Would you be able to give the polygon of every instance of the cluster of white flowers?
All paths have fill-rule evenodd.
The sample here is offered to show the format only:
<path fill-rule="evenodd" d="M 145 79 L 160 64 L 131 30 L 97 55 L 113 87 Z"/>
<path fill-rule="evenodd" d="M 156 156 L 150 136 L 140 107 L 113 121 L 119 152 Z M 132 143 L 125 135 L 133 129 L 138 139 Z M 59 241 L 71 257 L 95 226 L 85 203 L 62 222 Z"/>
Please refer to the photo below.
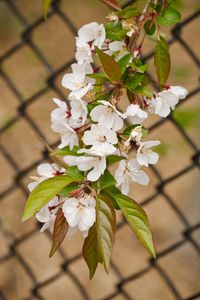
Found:
<path fill-rule="evenodd" d="M 88 108 L 87 97 L 94 89 L 95 79 L 89 77 L 88 74 L 94 73 L 92 65 L 95 52 L 95 46 L 103 50 L 109 55 L 113 55 L 116 61 L 130 53 L 124 41 L 111 41 L 107 40 L 104 25 L 93 22 L 82 27 L 78 32 L 78 36 L 76 39 L 77 50 L 75 55 L 77 62 L 71 65 L 72 73 L 63 75 L 62 83 L 63 87 L 70 90 L 67 102 L 57 99 L 53 99 L 54 103 L 58 106 L 51 114 L 52 129 L 61 135 L 61 142 L 59 149 L 68 146 L 70 150 L 74 150 L 74 146 L 79 146 L 78 155 L 68 155 L 63 158 L 64 162 L 69 166 L 77 166 L 79 170 L 84 172 L 86 181 L 93 182 L 98 180 L 104 173 L 107 167 L 107 157 L 111 155 L 123 156 L 114 175 L 117 187 L 121 186 L 123 194 L 128 194 L 129 190 L 129 185 L 131 181 L 147 186 L 150 177 L 140 168 L 147 167 L 151 164 L 156 164 L 158 160 L 158 154 L 152 151 L 151 148 L 160 144 L 160 141 L 143 141 L 143 124 L 150 114 L 156 114 L 161 117 L 167 117 L 175 107 L 179 100 L 187 97 L 187 92 L 183 87 L 177 86 L 166 86 L 163 91 L 154 94 L 152 99 L 143 96 L 143 106 L 136 102 L 132 103 L 127 107 L 125 112 L 121 112 L 117 107 L 118 100 L 113 96 L 108 100 L 102 99 L 95 101 L 95 105 L 89 112 Z M 54 198 L 35 215 L 39 221 L 44 223 L 43 230 L 52 225 L 54 222 L 58 209 L 62 207 L 63 213 L 71 229 L 78 228 L 86 236 L 89 229 L 94 223 L 96 219 L 95 206 L 96 201 L 94 196 L 89 195 L 83 191 L 80 195 L 66 198 L 58 196 Z M 39 178 L 34 178 L 35 182 L 28 185 L 31 191 L 37 184 L 45 179 L 63 174 L 65 170 L 55 165 L 43 164 L 38 167 Z M 134 125 L 128 136 L 121 138 L 125 126 L 125 122 L 129 122 L 129 126 Z M 129 160 L 129 152 L 133 144 L 136 151 L 135 158 Z"/>

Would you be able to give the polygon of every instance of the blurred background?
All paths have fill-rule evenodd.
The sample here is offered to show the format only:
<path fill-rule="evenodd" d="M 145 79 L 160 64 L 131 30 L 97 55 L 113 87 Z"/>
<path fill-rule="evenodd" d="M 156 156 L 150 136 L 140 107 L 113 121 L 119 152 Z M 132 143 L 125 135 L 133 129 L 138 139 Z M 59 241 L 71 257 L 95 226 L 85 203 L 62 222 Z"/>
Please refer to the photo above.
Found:
<path fill-rule="evenodd" d="M 46 22 L 43 17 L 42 0 L 0 0 L 0 300 L 34 300 L 38 299 L 49 300 L 83 300 L 113 299 L 118 300 L 183 300 L 200 299 L 200 222 L 199 200 L 200 196 L 199 155 L 200 137 L 199 133 L 200 117 L 200 88 L 199 84 L 200 52 L 200 4 L 198 0 L 182 0 L 176 1 L 182 12 L 183 21 L 168 34 L 171 45 L 172 69 L 168 84 L 185 86 L 189 91 L 189 97 L 180 103 L 175 112 L 165 120 L 154 118 L 147 124 L 151 131 L 149 139 L 158 139 L 163 143 L 157 149 L 160 155 L 160 160 L 156 167 L 150 169 L 151 182 L 148 187 L 133 186 L 131 196 L 143 205 L 150 219 L 156 248 L 158 256 L 156 261 L 152 260 L 147 252 L 139 243 L 119 214 L 118 226 L 110 274 L 107 276 L 100 265 L 93 280 L 89 281 L 87 267 L 81 256 L 83 238 L 77 234 L 70 240 L 65 240 L 59 252 L 49 259 L 48 254 L 51 244 L 51 232 L 39 233 L 39 225 L 34 219 L 24 223 L 20 222 L 27 195 L 27 186 L 31 175 L 36 175 L 36 166 L 47 159 L 48 155 L 40 136 L 53 147 L 58 143 L 58 136 L 50 129 L 50 113 L 55 107 L 52 102 L 53 97 L 66 98 L 66 91 L 62 89 L 60 82 L 63 74 L 69 71 L 74 58 L 75 44 L 74 37 L 79 26 L 92 21 L 103 22 L 108 8 L 97 0 L 66 0 L 55 1 Z M 150 65 L 154 65 L 151 53 L 154 44 L 146 41 L 144 57 Z"/>

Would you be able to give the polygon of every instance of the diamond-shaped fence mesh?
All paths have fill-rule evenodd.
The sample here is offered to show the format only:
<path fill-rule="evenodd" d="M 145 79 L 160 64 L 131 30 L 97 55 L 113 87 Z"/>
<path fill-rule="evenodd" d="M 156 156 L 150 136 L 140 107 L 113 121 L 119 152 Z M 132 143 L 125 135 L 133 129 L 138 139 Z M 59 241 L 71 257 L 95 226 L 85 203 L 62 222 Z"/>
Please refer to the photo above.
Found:
<path fill-rule="evenodd" d="M 20 223 L 21 214 L 28 194 L 26 186 L 30 175 L 39 163 L 47 159 L 48 153 L 45 149 L 42 139 L 54 147 L 58 142 L 56 135 L 51 133 L 49 115 L 54 106 L 50 100 L 54 95 L 61 98 L 66 97 L 59 83 L 63 73 L 67 71 L 73 61 L 74 45 L 74 37 L 79 26 L 89 21 L 103 18 L 105 7 L 90 0 L 86 1 L 54 1 L 47 22 L 43 17 L 40 5 L 42 1 L 6 0 L 0 2 L 0 14 L 2 42 L 0 52 L 0 95 L 1 100 L 0 143 L 0 276 L 0 299 L 18 300 L 53 299 L 108 299 L 122 300 L 126 299 L 145 300 L 200 299 L 200 288 L 199 284 L 200 268 L 199 256 L 200 252 L 200 231 L 198 197 L 199 193 L 199 151 L 198 130 L 189 124 L 196 116 L 199 111 L 199 101 L 200 89 L 197 75 L 200 65 L 198 54 L 200 44 L 198 31 L 200 18 L 200 11 L 190 9 L 184 20 L 171 31 L 169 40 L 172 50 L 172 62 L 175 73 L 171 75 L 174 82 L 176 78 L 190 89 L 188 98 L 179 103 L 177 110 L 180 114 L 172 114 L 166 119 L 156 119 L 148 125 L 152 136 L 160 137 L 164 145 L 160 150 L 160 161 L 157 166 L 150 169 L 152 183 L 148 189 L 138 189 L 134 196 L 144 207 L 150 215 L 157 251 L 157 259 L 153 261 L 136 241 L 125 222 L 119 216 L 117 234 L 110 275 L 105 275 L 101 269 L 93 281 L 89 282 L 87 271 L 80 253 L 82 239 L 75 237 L 69 242 L 65 242 L 54 258 L 48 260 L 48 253 L 51 242 L 51 232 L 40 234 L 38 224 L 33 220 L 27 223 Z M 144 59 L 151 65 L 153 53 L 147 46 L 148 51 L 144 55 Z"/>

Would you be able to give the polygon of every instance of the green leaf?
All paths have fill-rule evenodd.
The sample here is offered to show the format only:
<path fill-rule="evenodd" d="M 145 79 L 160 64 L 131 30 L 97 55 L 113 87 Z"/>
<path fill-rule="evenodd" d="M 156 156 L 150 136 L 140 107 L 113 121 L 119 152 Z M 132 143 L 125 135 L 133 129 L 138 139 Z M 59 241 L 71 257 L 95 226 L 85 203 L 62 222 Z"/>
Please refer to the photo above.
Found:
<path fill-rule="evenodd" d="M 114 237 L 116 229 L 116 221 L 115 212 L 113 207 L 111 203 L 105 197 L 101 196 L 97 196 L 96 211 L 96 225 L 97 233 L 98 247 L 100 251 L 104 267 L 107 273 L 109 272 L 110 260 L 114 241 Z"/>
<path fill-rule="evenodd" d="M 57 176 L 46 180 L 42 182 L 31 192 L 26 204 L 22 219 L 22 221 L 25 221 L 32 217 L 38 211 L 44 206 L 56 195 L 66 186 L 73 182 L 75 178 L 72 178 L 66 175 L 61 175 L 63 176 Z"/>
<path fill-rule="evenodd" d="M 106 157 L 107 165 L 109 165 L 122 160 L 126 158 L 125 157 L 116 155 L 110 155 Z"/>
<path fill-rule="evenodd" d="M 126 86 L 130 91 L 134 91 L 134 90 L 143 80 L 144 79 L 144 75 L 140 73 L 136 73 L 135 75 L 127 78 L 125 84 L 126 82 Z"/>
<path fill-rule="evenodd" d="M 87 77 L 95 79 L 103 79 L 104 81 L 108 81 L 108 78 L 106 78 L 104 73 L 98 72 L 99 73 L 95 73 L 87 74 Z"/>
<path fill-rule="evenodd" d="M 120 81 L 121 77 L 121 71 L 120 67 L 116 61 L 110 56 L 102 51 L 96 47 L 95 46 L 96 53 L 97 53 L 100 60 L 103 68 L 105 72 L 111 81 L 116 82 Z"/>
<path fill-rule="evenodd" d="M 155 22 L 152 22 L 152 20 L 148 20 L 144 25 L 144 29 L 147 34 L 149 35 L 153 35 L 156 29 L 156 27 Z"/>
<path fill-rule="evenodd" d="M 117 2 L 119 1 L 113 0 L 99 0 L 102 2 L 106 4 L 112 8 L 117 10 L 121 10 L 121 7 L 119 3 Z"/>
<path fill-rule="evenodd" d="M 70 185 L 63 188 L 58 194 L 62 197 L 69 197 L 70 193 L 78 188 L 78 184 L 70 184 Z"/>
<path fill-rule="evenodd" d="M 170 61 L 169 46 L 165 39 L 162 37 L 159 38 L 161 39 L 157 41 L 154 59 L 154 63 L 156 67 L 156 69 L 158 80 L 160 84 L 165 84 L 168 78 L 170 70 Z"/>
<path fill-rule="evenodd" d="M 88 235 L 85 240 L 84 243 L 82 251 L 83 257 L 87 264 L 89 269 L 90 279 L 94 276 L 98 263 L 102 263 L 102 261 L 101 256 L 99 251 L 97 237 L 96 224 L 94 224 L 90 229 Z"/>
<path fill-rule="evenodd" d="M 64 215 L 61 208 L 60 208 L 57 213 L 54 225 L 53 234 L 53 242 L 49 255 L 49 257 L 52 257 L 63 241 L 67 233 L 68 229 L 68 224 Z"/>
<path fill-rule="evenodd" d="M 136 91 L 134 92 L 145 96 L 149 98 L 152 98 L 153 96 L 153 91 L 151 90 L 152 89 L 146 86 L 139 86 L 137 87 L 136 87 L 134 91 Z"/>
<path fill-rule="evenodd" d="M 47 18 L 48 12 L 51 4 L 53 0 L 43 0 L 44 13 L 44 17 Z"/>
<path fill-rule="evenodd" d="M 128 30 L 124 29 L 122 29 L 120 30 L 115 32 L 111 30 L 107 31 L 106 32 L 106 38 L 112 41 L 120 41 L 124 40 L 125 36 L 126 37 Z"/>
<path fill-rule="evenodd" d="M 113 195 L 121 193 L 119 192 L 121 191 L 117 188 L 116 187 L 116 186 L 111 186 L 108 188 L 103 189 L 100 193 L 101 194 L 109 198 L 109 199 L 112 203 L 115 209 L 117 210 L 121 209 L 120 208 L 115 199 L 115 196 Z"/>
<path fill-rule="evenodd" d="M 158 17 L 157 16 L 157 21 L 159 25 L 164 26 L 170 26 L 175 24 L 181 21 L 181 15 L 179 11 L 174 8 L 175 7 L 170 6 L 164 10 L 162 15 Z"/>
<path fill-rule="evenodd" d="M 80 171 L 77 166 L 70 166 L 72 167 L 68 167 L 66 171 L 66 175 L 67 175 L 72 178 L 75 180 L 73 181 L 80 181 L 84 180 L 85 176 L 84 177 L 84 172 Z"/>
<path fill-rule="evenodd" d="M 118 15 L 124 18 L 130 18 L 138 15 L 139 12 L 137 8 L 129 6 L 128 6 L 122 10 L 119 12 L 118 11 Z"/>
<path fill-rule="evenodd" d="M 118 63 L 121 69 L 122 74 L 124 73 L 128 65 L 131 58 L 132 58 L 132 54 L 128 54 L 124 56 L 118 61 Z"/>
<path fill-rule="evenodd" d="M 71 151 L 69 147 L 70 146 L 67 146 L 61 149 L 56 149 L 53 153 L 52 151 L 51 156 L 62 156 L 71 155 L 76 156 L 80 156 L 83 154 L 78 154 L 77 151 L 81 149 L 79 148 L 81 147 L 75 146 L 74 147 Z"/>
<path fill-rule="evenodd" d="M 106 38 L 111 40 L 114 41 L 120 41 L 124 39 L 125 38 L 128 31 L 129 30 L 123 29 L 123 28 L 121 23 L 119 22 L 117 23 L 113 22 L 109 22 L 105 24 L 106 34 Z"/>
<path fill-rule="evenodd" d="M 133 63 L 130 64 L 130 65 L 133 69 L 138 71 L 139 73 L 143 73 L 147 70 L 148 66 L 147 64 L 142 64 L 144 63 L 140 60 L 142 59 L 136 58 L 134 58 Z"/>
<path fill-rule="evenodd" d="M 120 194 L 115 194 L 115 198 L 124 216 L 132 229 L 136 235 L 138 239 L 150 253 L 155 259 L 156 255 L 152 239 L 152 235 L 151 232 L 148 218 L 145 212 L 141 206 L 135 201 L 127 196 Z"/>
<path fill-rule="evenodd" d="M 107 188 L 110 186 L 112 186 L 116 184 L 116 182 L 114 178 L 108 170 L 107 168 L 104 173 L 100 178 L 98 181 L 98 185 L 100 190 Z"/>

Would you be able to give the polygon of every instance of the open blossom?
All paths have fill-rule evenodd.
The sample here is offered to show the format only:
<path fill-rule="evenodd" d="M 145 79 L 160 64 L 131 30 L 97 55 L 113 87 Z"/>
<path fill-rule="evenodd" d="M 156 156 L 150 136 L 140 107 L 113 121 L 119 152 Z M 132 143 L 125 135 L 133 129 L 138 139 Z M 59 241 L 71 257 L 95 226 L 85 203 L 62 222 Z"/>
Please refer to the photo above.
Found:
<path fill-rule="evenodd" d="M 103 105 L 99 105 L 94 108 L 91 112 L 90 114 L 91 118 L 94 122 L 99 122 L 97 123 L 101 126 L 103 126 L 109 129 L 113 129 L 115 131 L 120 130 L 123 126 L 124 122 L 123 121 L 123 114 L 117 110 L 115 106 L 109 102 L 107 101 L 102 100 L 98 102 L 102 104 Z"/>
<path fill-rule="evenodd" d="M 78 199 L 73 197 L 73 198 L 66 199 L 62 209 L 65 217 L 68 223 L 71 228 L 76 228 L 76 227 L 82 232 L 83 232 L 84 237 L 86 237 L 89 229 L 92 227 L 96 219 L 96 212 L 95 208 L 96 204 L 96 200 L 92 197 L 91 196 L 86 194 L 82 197 Z"/>
<path fill-rule="evenodd" d="M 137 159 L 132 159 L 128 162 L 125 160 L 120 161 L 119 166 L 115 173 L 115 177 L 118 186 L 122 186 L 122 193 L 126 195 L 128 194 L 129 190 L 129 185 L 131 181 L 136 182 L 142 185 L 147 185 L 149 182 L 149 178 L 147 174 L 143 171 L 142 172 L 141 167 L 136 160 Z"/>
<path fill-rule="evenodd" d="M 65 155 L 64 160 L 69 166 L 77 166 L 80 171 L 89 171 L 87 174 L 87 180 L 94 182 L 95 181 L 99 179 L 100 177 L 104 172 L 106 168 L 106 157 L 102 156 L 66 156 Z M 84 152 L 90 155 L 94 155 L 94 153 L 89 149 L 82 149 L 78 151 L 80 152 L 78 153 L 84 153 Z"/>
<path fill-rule="evenodd" d="M 79 98 L 80 99 L 85 95 L 86 95 L 88 91 L 92 88 L 92 83 L 94 80 L 87 78 L 86 74 L 92 73 L 93 71 L 91 65 L 87 64 L 80 65 L 75 63 L 71 65 L 72 71 L 72 73 L 66 74 L 64 75 L 62 79 L 62 86 L 72 91 L 70 94 L 71 97 Z"/>
<path fill-rule="evenodd" d="M 157 94 L 156 98 L 154 101 L 155 110 L 155 114 L 156 114 L 162 117 L 166 117 L 170 114 L 171 110 L 174 110 L 176 105 L 178 102 L 178 98 L 175 94 L 168 90 L 165 90 Z"/>
<path fill-rule="evenodd" d="M 88 112 L 87 107 L 87 105 L 85 101 L 81 99 L 75 99 L 77 98 L 72 99 L 71 97 L 70 102 L 71 110 L 71 119 L 77 122 L 79 125 L 80 126 L 84 125 L 86 121 Z"/>
<path fill-rule="evenodd" d="M 51 121 L 54 122 L 64 120 L 70 115 L 68 107 L 66 102 L 56 98 L 53 98 L 53 102 L 59 107 L 55 109 L 51 112 Z"/>
<path fill-rule="evenodd" d="M 124 114 L 125 117 L 129 117 L 133 125 L 134 124 L 140 124 L 147 118 L 148 114 L 143 110 L 142 110 L 138 104 L 130 104 L 127 108 L 126 112 Z"/>
<path fill-rule="evenodd" d="M 180 86 L 171 86 L 161 92 L 158 93 L 154 99 L 147 101 L 148 105 L 148 110 L 150 113 L 154 113 L 162 117 L 166 117 L 170 114 L 171 110 L 174 110 L 176 105 L 178 104 L 179 100 L 183 99 L 187 96 L 188 92 L 187 91 L 184 87 Z"/>
<path fill-rule="evenodd" d="M 148 141 L 144 142 L 141 142 L 139 147 L 137 151 L 137 157 L 136 155 L 137 162 L 141 165 L 143 165 L 147 167 L 150 165 L 148 164 L 156 164 L 158 161 L 159 157 L 158 153 L 154 152 L 150 149 L 151 147 L 156 146 L 160 144 L 160 141 Z"/>
<path fill-rule="evenodd" d="M 118 143 L 118 141 L 116 133 L 112 130 L 102 126 L 94 125 L 93 123 L 90 130 L 85 131 L 82 139 L 85 145 L 89 146 L 93 146 L 91 148 L 94 154 L 100 156 L 105 156 L 113 153 L 116 151 L 116 147 L 114 145 Z"/>
<path fill-rule="evenodd" d="M 42 232 L 48 228 L 52 228 L 56 217 L 56 213 L 57 213 L 59 207 L 54 207 L 59 204 L 59 200 L 57 196 L 51 200 L 41 209 L 37 212 L 35 216 L 38 220 L 39 222 L 44 223 L 40 231 Z M 52 178 L 56 176 L 62 175 L 65 173 L 65 169 L 61 167 L 54 163 L 52 164 L 46 163 L 42 163 L 44 164 L 40 164 L 37 168 L 37 173 L 38 173 L 40 177 L 33 177 L 34 181 L 30 183 L 29 182 L 28 189 L 31 191 L 40 183 L 45 180 L 49 178 Z"/>
<path fill-rule="evenodd" d="M 78 37 L 80 41 L 87 43 L 92 43 L 92 49 L 93 47 L 94 46 L 98 46 L 96 47 L 101 48 L 105 40 L 106 35 L 104 26 L 103 24 L 99 24 L 95 22 L 91 22 L 91 23 L 85 25 L 80 28 L 78 32 Z"/>
<path fill-rule="evenodd" d="M 56 218 L 56 214 L 59 208 L 58 203 L 59 205 L 59 201 L 58 197 L 55 197 L 45 205 L 35 216 L 39 222 L 44 223 L 44 224 L 40 230 L 40 232 L 42 232 L 46 230 L 47 228 L 51 228 L 52 229 Z"/>
<path fill-rule="evenodd" d="M 59 146 L 60 149 L 66 146 L 69 146 L 71 151 L 74 147 L 74 146 L 78 146 L 79 144 L 78 136 L 76 131 L 73 128 L 68 125 L 67 121 L 63 121 L 65 122 L 60 122 L 52 123 L 51 128 L 52 126 L 53 131 L 58 132 L 61 136 L 61 143 Z"/>
<path fill-rule="evenodd" d="M 53 178 L 53 177 L 65 174 L 65 169 L 61 167 L 54 163 L 51 164 L 47 163 L 42 163 L 44 164 L 40 164 L 37 168 L 37 172 L 39 176 L 40 177 L 30 177 L 34 179 L 34 181 L 28 184 L 28 188 L 30 192 L 31 191 L 40 183 L 45 180 L 49 178 Z"/>
<path fill-rule="evenodd" d="M 112 53 L 117 53 L 117 55 L 115 59 L 118 61 L 119 59 L 128 54 L 130 54 L 130 52 L 128 51 L 125 43 L 121 41 L 114 41 L 110 43 L 109 44 L 109 49 L 111 53 L 108 53 L 108 54 L 112 55 Z"/>
<path fill-rule="evenodd" d="M 167 89 L 170 91 L 175 94 L 178 98 L 180 100 L 186 98 L 188 94 L 188 92 L 184 87 L 180 86 L 171 86 Z"/>
<path fill-rule="evenodd" d="M 79 64 L 81 65 L 85 63 L 89 64 L 93 62 L 92 54 L 92 50 L 89 44 L 85 42 L 84 42 L 77 37 L 76 40 L 76 45 L 77 49 L 76 52 L 75 57 L 78 63 Z"/>
<path fill-rule="evenodd" d="M 85 122 L 87 118 L 87 114 L 88 114 L 86 102 L 84 100 L 73 97 L 69 97 L 70 103 L 70 108 L 68 108 L 67 103 L 56 98 L 53 99 L 53 103 L 57 104 L 58 108 L 57 108 L 51 112 L 51 118 L 52 124 L 67 122 L 68 125 L 73 128 L 78 128 L 85 124 Z M 53 125 L 54 128 L 57 125 Z"/>

